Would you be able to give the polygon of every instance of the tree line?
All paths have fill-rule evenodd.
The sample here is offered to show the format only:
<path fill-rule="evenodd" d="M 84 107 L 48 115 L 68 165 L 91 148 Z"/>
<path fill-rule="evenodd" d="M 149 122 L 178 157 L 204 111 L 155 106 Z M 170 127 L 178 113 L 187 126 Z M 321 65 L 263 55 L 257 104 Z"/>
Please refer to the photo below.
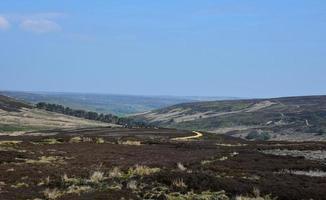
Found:
<path fill-rule="evenodd" d="M 92 120 L 100 121 L 102 122 L 116 124 L 125 126 L 130 127 L 148 127 L 144 121 L 137 121 L 129 118 L 121 117 L 111 114 L 107 114 L 99 113 L 91 111 L 87 111 L 79 109 L 73 109 L 69 107 L 66 107 L 62 105 L 56 104 L 47 103 L 43 102 L 40 102 L 36 104 L 36 108 L 49 111 L 76 117 L 81 118 Z"/>

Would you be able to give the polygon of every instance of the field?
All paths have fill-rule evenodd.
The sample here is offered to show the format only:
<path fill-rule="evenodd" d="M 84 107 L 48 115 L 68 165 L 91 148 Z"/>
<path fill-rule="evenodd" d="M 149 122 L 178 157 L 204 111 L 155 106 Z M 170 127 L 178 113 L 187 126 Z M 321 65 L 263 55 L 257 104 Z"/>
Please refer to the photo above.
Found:
<path fill-rule="evenodd" d="M 226 136 L 202 132 L 196 134 L 190 131 L 182 131 L 171 129 L 143 129 L 103 128 L 85 128 L 52 132 L 48 130 L 45 135 L 31 136 L 24 135 L 16 136 L 0 136 L 0 199 L 7 200 L 32 199 L 161 199 L 246 199 L 250 197 L 254 199 L 272 199 L 276 198 L 280 200 L 303 199 L 325 199 L 326 193 L 326 152 L 326 143 L 320 142 L 267 142 L 247 141 Z"/>

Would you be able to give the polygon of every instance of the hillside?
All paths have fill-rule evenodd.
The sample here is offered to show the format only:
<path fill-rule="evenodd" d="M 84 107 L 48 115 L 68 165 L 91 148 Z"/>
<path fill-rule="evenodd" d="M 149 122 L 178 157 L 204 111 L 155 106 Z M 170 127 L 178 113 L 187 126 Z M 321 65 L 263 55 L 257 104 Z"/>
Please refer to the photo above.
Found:
<path fill-rule="evenodd" d="M 65 106 L 75 109 L 79 109 L 91 111 L 101 113 L 108 113 L 116 115 L 123 116 L 138 113 L 147 112 L 152 110 L 166 107 L 181 103 L 189 102 L 193 102 L 207 100 L 213 100 L 234 99 L 231 97 L 184 97 L 162 96 L 147 96 L 125 95 L 103 94 L 93 94 L 71 93 L 40 92 L 22 92 L 4 91 L 0 91 L 0 95 L 1 94 L 8 96 L 34 104 L 39 102 L 43 102 L 55 104 L 59 104 Z"/>
<path fill-rule="evenodd" d="M 18 135 L 23 134 L 27 132 L 50 129 L 65 129 L 76 128 L 89 127 L 110 126 L 114 126 L 111 124 L 103 123 L 64 115 L 34 108 L 32 105 L 22 102 L 16 100 L 12 98 L 0 95 L 0 135 Z"/>
<path fill-rule="evenodd" d="M 277 140 L 326 140 L 326 96 L 307 96 L 303 97 L 292 97 L 268 99 L 234 100 L 188 103 L 180 104 L 135 116 L 135 118 L 143 120 L 153 125 L 164 127 L 194 130 L 200 130 L 209 131 L 214 133 L 225 134 L 248 139 Z"/>

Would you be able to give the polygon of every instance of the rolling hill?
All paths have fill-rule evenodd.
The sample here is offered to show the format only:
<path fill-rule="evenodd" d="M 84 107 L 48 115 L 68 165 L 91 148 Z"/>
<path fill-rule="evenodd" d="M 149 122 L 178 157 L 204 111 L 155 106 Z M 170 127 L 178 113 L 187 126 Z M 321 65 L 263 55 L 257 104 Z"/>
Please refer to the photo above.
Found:
<path fill-rule="evenodd" d="M 147 112 L 152 110 L 166 107 L 181 103 L 189 102 L 193 102 L 207 100 L 212 100 L 235 99 L 231 97 L 184 97 L 162 96 L 147 96 L 125 95 L 103 94 L 62 93 L 50 92 L 28 92 L 6 91 L 0 91 L 0 95 L 1 94 L 15 98 L 21 100 L 34 104 L 40 102 L 44 102 L 49 103 L 58 104 L 75 109 L 79 109 L 108 114 L 109 113 L 120 116 L 124 116 L 137 113 Z"/>
<path fill-rule="evenodd" d="M 92 127 L 115 126 L 114 124 L 103 123 L 96 121 L 88 120 L 65 115 L 38 109 L 37 109 L 32 105 L 22 102 L 6 96 L 0 95 L 0 135 L 17 135 L 24 134 L 27 132 L 37 131 L 51 129 L 64 129 L 79 128 Z"/>
<path fill-rule="evenodd" d="M 184 129 L 193 130 L 202 130 L 220 134 L 225 134 L 248 139 L 273 140 L 296 140 L 294 141 L 321 140 L 326 141 L 326 96 L 306 96 L 302 97 L 291 97 L 267 99 L 231 100 L 188 103 L 180 104 L 138 115 L 133 117 L 139 120 L 143 120 L 152 125 L 163 127 Z"/>

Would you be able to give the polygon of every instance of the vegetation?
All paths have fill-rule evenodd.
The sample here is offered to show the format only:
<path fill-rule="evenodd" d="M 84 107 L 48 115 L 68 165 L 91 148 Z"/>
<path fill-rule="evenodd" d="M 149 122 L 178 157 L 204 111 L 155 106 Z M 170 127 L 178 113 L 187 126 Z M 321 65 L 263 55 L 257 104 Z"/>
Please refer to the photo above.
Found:
<path fill-rule="evenodd" d="M 81 118 L 92 120 L 100 121 L 102 122 L 116 124 L 127 126 L 146 127 L 146 126 L 145 122 L 138 120 L 133 120 L 128 118 L 120 117 L 116 116 L 116 115 L 99 113 L 91 111 L 79 110 L 71 109 L 70 107 L 66 107 L 62 105 L 45 103 L 46 102 L 40 102 L 36 104 L 36 108 L 49 111 L 76 117 Z"/>
<path fill-rule="evenodd" d="M 246 137 L 246 139 L 251 140 L 263 140 L 261 141 L 269 140 L 271 137 L 269 133 L 265 132 L 260 133 L 257 131 L 251 131 Z"/>
<path fill-rule="evenodd" d="M 140 113 L 173 105 L 180 103 L 196 101 L 196 98 L 186 97 L 182 98 L 178 97 L 161 97 L 157 96 L 153 97 L 147 96 L 123 95 L 103 94 L 89 94 L 67 93 L 42 93 L 20 92 L 6 91 L 8 92 L 0 92 L 0 93 L 19 99 L 25 100 L 30 103 L 35 104 L 39 102 L 44 102 L 63 105 L 76 109 L 83 109 L 100 113 L 111 113 L 115 115 L 121 116 L 125 116 L 129 114 Z M 215 99 L 219 99 L 218 97 Z"/>
<path fill-rule="evenodd" d="M 269 99 L 228 100 L 222 101 L 201 102 L 187 103 L 177 105 L 134 116 L 135 119 L 145 120 L 149 123 L 158 127 L 174 128 L 188 130 L 198 130 L 230 135 L 243 138 L 247 135 L 247 139 L 270 140 L 289 140 L 302 141 L 308 138 L 311 140 L 326 140 L 326 96 L 302 96 L 300 97 L 292 97 Z M 259 130 L 263 133 L 255 133 L 254 130 Z"/>
<path fill-rule="evenodd" d="M 226 136 L 206 133 L 197 140 L 185 141 L 172 141 L 173 138 L 192 134 L 192 132 L 169 129 L 148 129 L 136 128 L 132 129 L 103 127 L 97 128 L 74 130 L 63 130 L 55 136 L 49 129 L 46 136 L 29 136 L 19 137 L 9 141 L 7 137 L 1 137 L 0 148 L 0 164 L 3 173 L 0 174 L 0 189 L 7 192 L 0 193 L 0 199 L 69 199 L 73 200 L 82 199 L 133 199 L 210 200 L 220 199 L 231 200 L 270 200 L 277 196 L 279 200 L 310 199 L 322 199 L 325 195 L 324 158 L 320 156 L 326 154 L 320 149 L 325 149 L 325 143 L 317 142 L 295 143 L 296 142 L 280 143 L 253 141 L 246 141 Z M 285 149 L 291 149 L 286 154 L 294 154 L 299 156 L 271 156 L 263 153 L 267 150 L 274 150 L 281 147 L 282 152 L 276 153 L 281 155 Z M 119 141 L 138 141 L 142 145 L 121 145 Z M 303 152 L 311 149 L 315 150 L 312 152 Z M 300 148 L 300 152 L 293 151 Z"/>
<path fill-rule="evenodd" d="M 33 130 L 32 128 L 19 126 L 6 124 L 0 124 L 0 132 L 11 132 L 20 131 L 24 131 Z"/>

